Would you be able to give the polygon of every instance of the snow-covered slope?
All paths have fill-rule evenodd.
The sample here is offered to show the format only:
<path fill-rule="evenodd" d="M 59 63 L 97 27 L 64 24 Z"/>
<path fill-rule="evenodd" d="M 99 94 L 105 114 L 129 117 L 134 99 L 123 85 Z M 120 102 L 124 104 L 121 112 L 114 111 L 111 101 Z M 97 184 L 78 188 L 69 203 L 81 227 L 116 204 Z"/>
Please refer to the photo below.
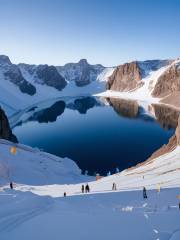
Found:
<path fill-rule="evenodd" d="M 83 179 L 89 179 L 84 177 L 86 176 L 81 175 L 81 171 L 73 161 L 67 158 L 60 158 L 50 154 L 42 152 L 38 149 L 33 148 L 20 144 L 15 144 L 10 142 L 6 140 L 0 139 L 0 183 L 3 184 L 9 183 L 9 181 L 17 182 L 15 183 L 20 184 L 43 185 L 52 184 L 61 184 L 66 183 L 66 184 L 85 181 Z M 12 146 L 16 146 L 17 150 L 16 154 L 11 154 L 10 150 Z"/>
<path fill-rule="evenodd" d="M 134 99 L 149 102 L 159 102 L 162 98 L 163 87 L 167 93 L 168 86 L 171 86 L 172 90 L 177 91 L 179 90 L 178 86 L 178 75 L 173 77 L 173 71 L 170 77 L 168 85 L 167 84 L 165 77 L 160 81 L 160 79 L 168 74 L 170 75 L 169 70 L 170 69 L 174 68 L 178 69 L 178 67 L 180 60 L 176 59 L 177 60 L 166 60 L 162 61 L 156 60 L 152 61 L 136 62 L 136 69 L 130 72 L 128 72 L 131 65 L 135 64 L 135 62 L 130 63 L 119 66 L 114 72 L 114 73 L 111 77 L 109 85 L 110 89 L 102 93 L 98 94 L 99 96 L 128 98 L 129 99 Z M 129 90 L 119 91 L 118 88 L 121 88 L 124 80 L 129 81 L 129 87 L 136 85 L 138 86 Z M 134 82 L 135 76 L 137 79 L 137 84 L 132 84 L 131 81 Z M 154 96 L 154 92 L 160 92 L 160 95 L 156 94 L 156 97 Z M 165 79 L 164 81 L 163 83 L 163 79 Z M 135 75 L 138 74 L 138 76 Z"/>
<path fill-rule="evenodd" d="M 16 112 L 41 101 L 63 96 L 70 96 L 89 95 L 99 93 L 106 89 L 106 82 L 109 75 L 111 75 L 113 68 L 106 68 L 99 64 L 95 65 L 90 65 L 87 61 L 82 59 L 77 63 L 71 63 L 61 67 L 50 66 L 46 65 L 36 65 L 20 64 L 16 65 L 11 63 L 10 59 L 6 56 L 0 54 L 0 104 L 9 116 Z"/>
<path fill-rule="evenodd" d="M 180 167 L 179 157 L 180 155 L 180 147 L 175 148 L 172 152 L 166 154 L 145 164 L 102 179 L 97 181 L 92 181 L 90 177 L 80 176 L 80 172 L 72 161 L 65 159 L 61 159 L 28 147 L 21 145 L 17 145 L 17 155 L 10 155 L 9 150 L 12 143 L 0 140 L 0 146 L 1 157 L 0 160 L 1 167 L 0 212 L 0 236 L 1 240 L 17 239 L 21 240 L 25 239 L 46 240 L 52 239 L 57 240 L 60 238 L 69 240 L 74 239 L 86 240 L 97 239 L 116 239 L 120 238 L 124 240 L 134 239 L 135 240 L 143 239 L 148 240 L 158 239 L 165 240 L 179 240 L 180 234 L 180 218 L 178 206 L 179 201 L 178 199 L 180 183 L 179 171 Z M 81 185 L 87 183 L 89 180 L 90 194 L 81 194 Z M 143 200 L 142 191 L 144 185 L 147 189 L 147 194 L 148 198 Z M 15 190 L 10 190 L 8 183 L 11 179 L 14 183 Z M 115 182 L 117 186 L 117 190 L 112 191 L 112 185 Z M 67 197 L 62 197 L 65 190 Z"/>

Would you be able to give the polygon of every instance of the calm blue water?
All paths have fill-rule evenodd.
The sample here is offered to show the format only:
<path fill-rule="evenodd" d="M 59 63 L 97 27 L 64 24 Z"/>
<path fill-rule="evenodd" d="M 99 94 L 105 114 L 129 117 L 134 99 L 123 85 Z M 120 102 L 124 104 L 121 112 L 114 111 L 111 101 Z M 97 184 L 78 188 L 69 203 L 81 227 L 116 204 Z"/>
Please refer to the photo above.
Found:
<path fill-rule="evenodd" d="M 40 148 L 50 153 L 63 157 L 68 157 L 75 161 L 82 170 L 88 170 L 90 174 L 99 173 L 105 175 L 109 170 L 113 172 L 116 167 L 122 170 L 145 160 L 157 149 L 162 145 L 168 142 L 169 137 L 174 134 L 174 129 L 163 129 L 160 124 L 153 119 L 143 114 L 143 110 L 139 107 L 137 116 L 128 108 L 128 113 L 124 112 L 125 106 L 107 106 L 97 99 L 89 97 L 79 99 L 60 100 L 47 106 L 42 110 L 38 110 L 37 106 L 27 111 L 22 117 L 23 120 L 26 113 L 30 116 L 24 121 L 20 120 L 20 124 L 13 128 L 13 132 L 18 138 L 19 142 L 35 147 Z"/>

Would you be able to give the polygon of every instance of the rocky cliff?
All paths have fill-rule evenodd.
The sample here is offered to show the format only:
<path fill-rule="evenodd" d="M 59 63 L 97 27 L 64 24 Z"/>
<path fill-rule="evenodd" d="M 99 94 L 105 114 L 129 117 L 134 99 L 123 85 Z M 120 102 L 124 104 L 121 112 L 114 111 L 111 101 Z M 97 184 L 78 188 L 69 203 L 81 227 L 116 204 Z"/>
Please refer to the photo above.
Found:
<path fill-rule="evenodd" d="M 4 80 L 9 81 L 16 86 L 17 86 L 22 93 L 25 93 L 29 95 L 34 95 L 36 92 L 36 88 L 24 78 L 20 70 L 17 65 L 11 63 L 10 59 L 6 56 L 2 55 L 0 55 L 0 77 L 1 81 L 3 78 Z"/>
<path fill-rule="evenodd" d="M 135 61 L 121 65 L 116 68 L 113 73 L 109 78 L 108 82 L 107 83 L 107 89 L 109 89 L 115 91 L 125 92 L 129 91 L 133 91 L 140 87 L 144 86 L 144 78 L 148 77 L 154 72 L 155 72 L 161 68 L 170 65 L 172 62 L 172 60 L 149 60 L 145 61 Z M 155 79 L 151 79 L 153 80 L 149 83 L 152 84 Z M 150 87 L 149 90 L 150 92 Z"/>
<path fill-rule="evenodd" d="M 96 80 L 98 75 L 106 68 L 99 64 L 94 65 L 90 65 L 87 61 L 86 59 L 82 59 L 77 63 L 70 63 L 66 64 L 63 66 L 57 66 L 57 68 L 60 74 L 68 81 L 74 81 L 76 85 L 76 86 L 81 87 L 87 85 L 92 82 Z"/>
<path fill-rule="evenodd" d="M 159 77 L 152 93 L 152 96 L 157 97 L 166 97 L 164 96 L 170 95 L 177 91 L 180 91 L 180 62 L 176 62 L 172 64 L 171 64 L 169 68 Z"/>
<path fill-rule="evenodd" d="M 4 111 L 0 108 L 0 138 L 12 141 L 13 142 L 17 142 L 17 138 L 13 135 L 9 125 L 9 123 Z"/>
<path fill-rule="evenodd" d="M 109 77 L 109 81 L 107 83 L 107 89 L 113 90 L 116 91 L 129 91 L 139 87 L 142 86 L 142 81 L 141 83 L 142 75 L 138 64 L 135 60 L 135 62 L 127 63 L 124 64 L 119 66 L 114 70 L 113 74 Z"/>
<path fill-rule="evenodd" d="M 63 77 L 58 73 L 57 69 L 53 66 L 43 65 L 38 65 L 36 69 L 37 78 L 39 79 L 39 83 L 43 84 L 47 84 L 45 85 L 53 87 L 61 91 L 67 84 L 67 83 Z"/>

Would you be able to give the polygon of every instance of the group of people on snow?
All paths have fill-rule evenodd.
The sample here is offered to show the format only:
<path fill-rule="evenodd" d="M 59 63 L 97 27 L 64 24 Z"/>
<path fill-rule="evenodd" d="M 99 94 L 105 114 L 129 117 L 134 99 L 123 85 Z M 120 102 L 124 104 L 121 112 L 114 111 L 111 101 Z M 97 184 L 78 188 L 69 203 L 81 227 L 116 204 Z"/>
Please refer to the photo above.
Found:
<path fill-rule="evenodd" d="M 87 186 L 82 185 L 81 188 L 81 192 L 84 193 L 89 193 L 90 192 L 90 188 L 88 184 L 85 185 Z"/>

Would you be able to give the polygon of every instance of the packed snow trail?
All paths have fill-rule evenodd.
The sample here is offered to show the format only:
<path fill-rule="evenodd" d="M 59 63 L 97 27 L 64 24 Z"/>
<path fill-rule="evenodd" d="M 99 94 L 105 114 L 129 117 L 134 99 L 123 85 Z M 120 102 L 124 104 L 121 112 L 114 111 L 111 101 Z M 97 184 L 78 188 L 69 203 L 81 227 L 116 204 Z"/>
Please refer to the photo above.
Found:
<path fill-rule="evenodd" d="M 94 239 L 102 239 L 106 240 L 116 238 L 127 240 L 132 239 L 137 240 L 141 239 L 150 240 L 160 239 L 161 240 L 169 240 L 180 227 L 180 211 L 177 207 L 177 195 L 180 189 L 165 189 L 159 194 L 154 190 L 148 191 L 148 200 L 143 200 L 142 195 L 142 191 L 134 191 L 98 194 L 60 198 L 52 198 L 45 196 L 38 196 L 31 193 L 12 190 L 6 190 L 0 193 L 0 204 L 4 207 L 0 209 L 0 240 L 16 239 L 37 240 L 41 239 L 46 240 L 52 239 L 55 240 L 64 239 L 68 240 L 73 239 L 85 239 L 89 240 Z M 145 215 L 149 216 L 146 219 Z"/>

